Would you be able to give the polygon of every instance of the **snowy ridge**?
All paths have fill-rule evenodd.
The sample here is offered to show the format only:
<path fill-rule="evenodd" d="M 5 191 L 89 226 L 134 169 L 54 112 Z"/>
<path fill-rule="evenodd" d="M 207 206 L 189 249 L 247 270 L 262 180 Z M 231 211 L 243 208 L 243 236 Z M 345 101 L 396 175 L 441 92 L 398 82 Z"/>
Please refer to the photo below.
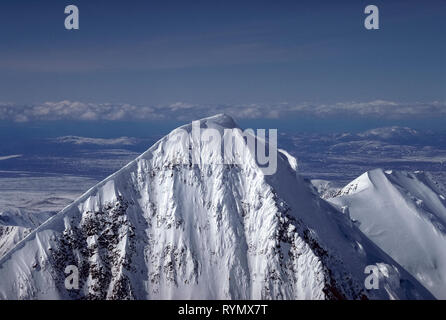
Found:
<path fill-rule="evenodd" d="M 38 213 L 30 212 L 26 210 L 14 209 L 11 208 L 0 212 L 0 258 L 4 256 L 12 248 L 28 234 L 42 223 L 55 214 L 52 212 L 46 212 Z"/>
<path fill-rule="evenodd" d="M 357 221 L 360 229 L 377 245 L 399 263 L 438 298 L 446 299 L 446 211 L 445 188 L 427 173 L 421 172 L 384 171 L 377 169 L 366 173 L 346 186 L 338 195 L 328 200 L 337 206 L 347 209 L 352 219 Z"/>
<path fill-rule="evenodd" d="M 313 179 L 310 181 L 314 188 L 315 188 L 315 192 L 320 195 L 321 198 L 326 199 L 331 198 L 338 194 L 340 192 L 340 188 L 336 187 L 332 182 L 325 180 L 317 179 Z"/>
<path fill-rule="evenodd" d="M 432 298 L 430 294 L 400 266 L 368 240 L 350 220 L 314 194 L 312 187 L 294 171 L 297 162 L 289 154 L 279 153 L 277 173 L 265 176 L 250 151 L 243 154 L 240 162 L 221 165 L 216 162 L 219 156 L 209 142 L 198 141 L 191 133 L 191 125 L 180 127 L 190 133 L 185 137 L 190 143 L 168 138 L 175 135 L 178 129 L 159 141 L 139 157 L 88 191 L 77 200 L 36 229 L 0 260 L 0 298 L 7 299 L 79 299 L 297 299 Z M 363 285 L 365 265 L 378 264 L 382 270 L 380 290 L 365 290 Z M 223 134 L 224 128 L 237 128 L 234 120 L 224 114 L 200 120 L 201 128 L 215 128 Z M 64 286 L 66 265 L 76 265 L 80 272 L 80 289 L 68 291 Z M 199 165 L 192 164 L 190 154 L 201 149 L 199 156 L 202 161 Z M 244 145 L 245 139 L 237 132 L 234 138 Z"/>
<path fill-rule="evenodd" d="M 406 139 L 414 137 L 420 134 L 416 130 L 406 127 L 391 126 L 393 127 L 385 127 L 372 129 L 358 134 L 358 136 L 363 137 L 383 139 L 402 139 L 400 138 Z"/>
<path fill-rule="evenodd" d="M 335 194 L 335 197 L 346 195 L 352 195 L 360 192 L 370 187 L 374 188 L 373 182 L 370 180 L 368 171 L 366 172 L 348 184 Z"/>

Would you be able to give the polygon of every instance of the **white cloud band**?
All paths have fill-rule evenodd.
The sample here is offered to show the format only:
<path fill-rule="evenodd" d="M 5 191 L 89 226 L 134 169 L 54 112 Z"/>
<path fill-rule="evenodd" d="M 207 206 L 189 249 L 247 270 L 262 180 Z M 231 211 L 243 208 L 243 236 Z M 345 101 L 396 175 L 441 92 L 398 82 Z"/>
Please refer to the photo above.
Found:
<path fill-rule="evenodd" d="M 298 104 L 284 103 L 269 105 L 252 104 L 248 105 L 204 105 L 179 102 L 170 105 L 152 106 L 139 106 L 128 104 L 111 104 L 107 103 L 101 104 L 65 101 L 55 102 L 48 102 L 32 105 L 24 105 L 0 103 L 0 120 L 19 122 L 36 121 L 69 120 L 91 121 L 96 120 L 114 121 L 157 120 L 169 119 L 174 120 L 191 120 L 224 112 L 235 116 L 240 119 L 273 119 L 286 118 L 291 116 L 306 115 L 322 117 L 350 115 L 355 116 L 369 116 L 389 118 L 428 117 L 435 117 L 446 116 L 446 102 L 435 101 L 428 103 L 407 103 L 379 100 L 368 102 L 348 102 L 332 104 L 312 104 L 306 103 Z"/>

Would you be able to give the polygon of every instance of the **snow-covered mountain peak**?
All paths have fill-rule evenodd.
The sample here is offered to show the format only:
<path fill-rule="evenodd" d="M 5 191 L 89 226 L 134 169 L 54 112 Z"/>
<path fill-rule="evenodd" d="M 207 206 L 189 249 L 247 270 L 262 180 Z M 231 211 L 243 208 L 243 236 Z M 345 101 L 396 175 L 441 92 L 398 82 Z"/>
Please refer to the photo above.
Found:
<path fill-rule="evenodd" d="M 348 184 L 335 194 L 334 196 L 350 195 L 361 192 L 362 191 L 373 185 L 372 181 L 370 179 L 369 172 L 366 172 Z M 375 169 L 379 171 L 381 169 Z"/>
<path fill-rule="evenodd" d="M 232 129 L 233 128 L 240 128 L 232 117 L 224 113 L 220 113 L 222 114 L 217 114 L 217 115 L 202 119 L 200 122 L 206 125 L 210 124 L 211 123 L 216 124 L 224 128 Z"/>
<path fill-rule="evenodd" d="M 220 132 L 225 129 L 240 129 L 239 125 L 235 121 L 232 117 L 224 113 L 223 113 L 197 120 L 179 127 L 171 132 L 173 133 L 178 130 L 184 130 L 188 132 L 191 132 L 193 125 L 193 123 L 197 123 L 201 129 L 205 129 L 210 128 L 216 129 Z"/>
<path fill-rule="evenodd" d="M 233 119 L 225 115 L 218 115 L 178 128 L 156 143 L 138 158 L 88 191 L 70 205 L 36 229 L 0 260 L 0 298 L 19 298 L 164 299 L 178 298 L 227 299 L 296 299 L 429 298 L 430 294 L 394 261 L 375 246 L 343 215 L 317 196 L 308 182 L 295 173 L 295 161 L 283 152 L 277 153 L 277 170 L 271 175 L 265 175 L 247 141 L 251 138 L 265 146 L 267 142 L 252 135 L 246 136 L 238 130 L 233 131 L 231 148 L 222 150 L 212 134 L 202 140 L 194 134 L 194 123 L 201 128 L 211 128 L 227 137 L 230 129 L 238 128 Z M 379 290 L 364 289 L 365 267 L 372 264 L 379 265 L 382 270 Z M 69 265 L 77 267 L 80 275 L 79 290 L 69 290 L 64 286 L 65 268 Z M 220 159 L 229 151 L 233 154 L 223 164 Z"/>
<path fill-rule="evenodd" d="M 446 256 L 444 248 L 446 247 L 446 204 L 444 194 L 445 188 L 428 173 L 419 171 L 411 172 L 377 169 L 368 172 L 347 185 L 342 191 L 329 201 L 341 208 L 347 208 L 352 219 L 358 222 L 360 229 L 377 245 L 399 263 L 431 291 L 438 298 L 446 298 Z"/>

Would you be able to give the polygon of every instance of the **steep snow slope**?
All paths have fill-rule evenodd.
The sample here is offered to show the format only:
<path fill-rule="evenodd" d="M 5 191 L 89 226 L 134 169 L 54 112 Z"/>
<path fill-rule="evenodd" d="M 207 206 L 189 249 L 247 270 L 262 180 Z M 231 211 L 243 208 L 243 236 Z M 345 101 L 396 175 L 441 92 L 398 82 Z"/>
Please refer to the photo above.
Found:
<path fill-rule="evenodd" d="M 353 219 L 358 221 L 359 227 L 370 239 L 394 259 L 416 278 L 438 298 L 446 299 L 446 213 L 445 188 L 433 180 L 429 174 L 421 172 L 412 173 L 377 169 L 364 174 L 343 188 L 335 198 L 328 200 L 347 211 Z"/>
<path fill-rule="evenodd" d="M 46 220 L 56 213 L 50 212 L 31 212 L 26 210 L 14 209 L 10 209 L 0 212 L 0 258 L 28 234 Z"/>
<path fill-rule="evenodd" d="M 279 153 L 276 174 L 265 176 L 240 131 L 233 132 L 233 140 L 244 148 L 241 153 L 235 153 L 233 161 L 224 165 L 218 163 L 221 153 L 212 142 L 197 140 L 189 125 L 181 127 L 188 132 L 179 138 L 179 128 L 159 141 L 134 161 L 91 189 L 71 205 L 36 229 L 0 260 L 0 297 L 4 299 L 64 298 L 117 299 L 189 298 L 220 299 L 297 299 L 428 298 L 432 297 L 421 285 L 396 263 L 368 240 L 347 218 L 317 196 L 308 182 L 299 177 L 293 169 L 297 163 L 289 154 Z M 201 128 L 213 128 L 225 135 L 224 129 L 237 127 L 229 116 L 219 115 L 199 121 Z M 380 264 L 380 289 L 368 291 L 363 288 L 365 265 Z M 64 286 L 66 265 L 76 265 L 80 271 L 80 289 L 68 291 Z M 191 155 L 198 156 L 201 164 L 192 164 Z"/>

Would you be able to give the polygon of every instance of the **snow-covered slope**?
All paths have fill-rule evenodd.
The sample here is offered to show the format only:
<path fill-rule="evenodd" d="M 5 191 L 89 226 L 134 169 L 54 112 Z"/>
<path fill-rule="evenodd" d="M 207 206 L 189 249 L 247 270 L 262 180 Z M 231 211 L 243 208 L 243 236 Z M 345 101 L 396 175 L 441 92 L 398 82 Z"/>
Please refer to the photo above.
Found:
<path fill-rule="evenodd" d="M 314 187 L 321 198 L 326 199 L 331 198 L 340 192 L 340 188 L 335 186 L 333 182 L 325 180 L 317 179 L 313 179 L 312 178 L 311 183 Z"/>
<path fill-rule="evenodd" d="M 171 139 L 178 134 L 178 129 L 159 141 L 138 158 L 88 191 L 72 204 L 36 229 L 0 260 L 0 298 L 7 299 L 63 298 L 132 299 L 170 299 L 174 298 L 195 299 L 297 299 L 428 298 L 432 297 L 421 285 L 395 262 L 366 238 L 345 216 L 315 194 L 309 183 L 298 176 L 293 168 L 298 163 L 288 154 L 278 153 L 277 173 L 265 176 L 240 132 L 233 132 L 234 140 L 245 148 L 244 152 L 234 155 L 240 160 L 222 165 L 217 162 L 219 156 L 212 143 L 196 140 L 189 125 L 181 128 L 189 133 L 181 139 Z M 365 266 L 377 263 L 381 269 L 379 290 L 364 290 Z M 237 126 L 226 114 L 200 120 L 201 128 L 213 128 L 224 134 L 223 129 Z M 80 289 L 69 291 L 64 286 L 66 265 L 76 265 L 80 272 Z M 192 164 L 190 155 L 200 150 L 200 164 Z"/>
<path fill-rule="evenodd" d="M 392 127 L 385 127 L 372 129 L 358 134 L 359 137 L 364 138 L 370 138 L 386 140 L 397 139 L 402 140 L 400 139 L 408 140 L 412 139 L 420 134 L 416 130 L 406 127 L 402 127 L 394 126 Z"/>
<path fill-rule="evenodd" d="M 33 230 L 50 217 L 56 213 L 50 212 L 32 212 L 25 210 L 15 209 L 11 208 L 0 212 L 0 258 L 17 244 L 21 240 Z"/>
<path fill-rule="evenodd" d="M 359 228 L 376 244 L 400 264 L 417 279 L 438 298 L 446 299 L 446 190 L 427 173 L 419 172 L 384 171 L 380 169 L 365 173 L 342 189 L 335 198 L 329 199 L 329 201 L 349 212 L 351 218 L 358 221 Z"/>

